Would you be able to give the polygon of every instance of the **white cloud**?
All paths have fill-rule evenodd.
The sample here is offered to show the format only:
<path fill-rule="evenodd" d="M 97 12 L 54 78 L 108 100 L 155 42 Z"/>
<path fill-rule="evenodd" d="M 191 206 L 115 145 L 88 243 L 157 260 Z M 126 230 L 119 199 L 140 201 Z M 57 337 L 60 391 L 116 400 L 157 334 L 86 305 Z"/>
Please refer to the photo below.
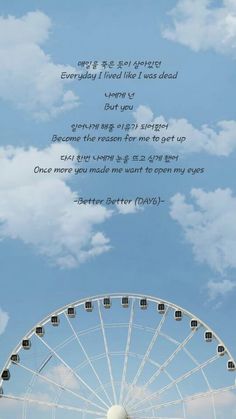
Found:
<path fill-rule="evenodd" d="M 129 202 L 131 203 L 125 204 L 120 203 L 116 204 L 117 209 L 119 213 L 124 215 L 129 214 L 133 214 L 137 212 L 142 209 L 137 205 L 136 206 L 134 201 Z"/>
<path fill-rule="evenodd" d="M 64 386 L 68 389 L 73 390 L 78 390 L 80 386 L 79 382 L 78 380 L 66 366 L 62 364 L 60 364 L 50 369 L 48 373 L 47 372 L 47 377 L 58 384 Z"/>
<path fill-rule="evenodd" d="M 195 399 L 186 403 L 188 417 L 198 419 L 211 414 L 212 410 L 212 396 L 203 398 Z M 231 391 L 219 393 L 214 396 L 214 400 L 215 406 L 217 410 L 217 414 L 224 413 L 226 418 L 228 413 L 229 414 L 231 410 L 235 407 L 236 401 L 236 395 Z"/>
<path fill-rule="evenodd" d="M 7 393 L 8 395 L 14 397 L 12 398 L 4 398 L 4 396 L 1 400 L 1 409 L 6 411 L 10 414 L 14 412 L 14 417 L 15 415 L 15 410 L 20 411 L 18 410 L 22 408 L 22 400 L 24 400 L 25 396 L 25 394 L 20 394 L 19 397 L 23 399 L 21 400 L 14 399 L 15 394 L 11 394 Z M 31 405 L 34 406 L 34 409 L 40 409 L 38 410 L 48 411 L 48 408 L 43 402 L 48 403 L 53 402 L 48 393 L 35 392 L 37 393 L 30 392 L 30 396 L 29 397 L 31 400 L 39 402 L 40 403 L 39 404 L 31 402 Z M 4 419 L 1 416 L 0 419 Z M 40 402 L 42 402 L 43 403 L 41 405 Z"/>
<path fill-rule="evenodd" d="M 14 409 L 14 410 L 20 407 L 21 402 L 14 399 L 6 398 L 2 397 L 4 398 L 1 398 L 1 409 L 9 411 Z M 0 419 L 4 419 L 1 415 L 0 418 Z M 13 397 L 13 394 L 12 395 Z"/>
<path fill-rule="evenodd" d="M 160 398 L 158 395 L 154 397 L 151 390 L 142 386 L 136 385 L 132 385 L 128 383 L 125 383 L 125 388 L 124 386 L 125 392 L 123 393 L 129 396 L 128 400 L 131 399 L 131 400 L 140 401 L 145 399 L 149 397 L 149 403 L 148 401 L 149 404 L 151 399 L 152 404 L 155 404 Z M 150 398 L 150 397 L 152 394 L 152 398 Z M 125 401 L 125 396 L 124 399 Z"/>
<path fill-rule="evenodd" d="M 167 142 L 161 145 L 160 141 L 156 142 L 149 141 L 157 150 L 165 150 L 165 152 L 174 152 L 183 154 L 201 152 L 205 152 L 212 155 L 223 156 L 229 156 L 236 148 L 236 121 L 232 120 L 227 121 L 225 120 L 218 122 L 214 129 L 205 124 L 198 128 L 194 127 L 189 121 L 183 118 L 179 119 L 170 118 L 168 121 L 162 116 L 154 117 L 153 113 L 149 107 L 141 105 L 139 106 L 134 114 L 135 119 L 137 123 L 165 124 L 169 125 L 168 130 L 163 130 L 155 132 L 151 130 L 147 130 L 133 131 L 133 135 L 148 136 L 170 137 L 175 136 L 174 141 Z M 185 137 L 187 138 L 184 142 L 177 141 L 177 137 Z"/>
<path fill-rule="evenodd" d="M 19 18 L 12 16 L 5 17 L 0 17 L 0 59 L 1 63 L 0 72 L 0 98 L 9 101 L 14 104 L 17 108 L 22 109 L 33 115 L 36 120 L 45 120 L 58 115 L 63 112 L 74 108 L 78 106 L 78 97 L 74 92 L 66 87 L 69 81 L 60 80 L 60 75 L 62 71 L 75 72 L 74 68 L 70 66 L 55 64 L 50 56 L 44 52 L 41 46 L 48 38 L 50 34 L 52 23 L 49 17 L 40 11 L 30 12 Z"/>
<path fill-rule="evenodd" d="M 162 32 L 163 37 L 167 39 L 187 46 L 193 50 L 196 51 L 212 49 L 221 53 L 230 53 L 234 54 L 236 50 L 236 4 L 235 0 L 222 0 L 221 6 L 217 7 L 212 0 L 178 0 L 177 4 L 169 13 L 173 22 L 169 27 L 165 27 Z"/>
<path fill-rule="evenodd" d="M 9 317 L 7 313 L 5 312 L 0 308 L 0 335 L 3 334 L 7 326 L 9 319 Z"/>
<path fill-rule="evenodd" d="M 71 167 L 74 163 L 61 161 L 59 156 L 67 154 L 75 154 L 75 150 L 69 145 L 55 144 L 42 150 L 32 147 L 28 149 L 9 147 L 0 147 L 0 240 L 7 238 L 20 240 L 36 249 L 42 254 L 46 256 L 56 265 L 69 268 L 74 267 L 88 259 L 105 252 L 110 249 L 109 239 L 97 227 L 111 217 L 113 212 L 100 205 L 78 205 L 73 202 L 78 195 L 66 184 L 72 175 L 64 174 L 33 174 L 34 166 L 47 167 Z"/>
<path fill-rule="evenodd" d="M 233 281 L 226 279 L 220 281 L 210 280 L 207 284 L 207 288 L 208 292 L 209 300 L 212 301 L 219 297 L 225 297 L 226 295 L 231 293 L 236 287 L 236 283 L 233 282 Z"/>
<path fill-rule="evenodd" d="M 133 114 L 135 118 L 138 123 L 148 123 L 152 121 L 154 117 L 154 115 L 152 111 L 149 107 L 142 105 L 140 105 L 135 111 Z"/>
<path fill-rule="evenodd" d="M 171 205 L 170 214 L 172 218 L 178 222 L 183 229 L 186 241 L 191 244 L 195 258 L 198 262 L 206 263 L 214 270 L 222 274 L 228 269 L 236 268 L 236 199 L 230 189 L 217 189 L 212 192 L 206 192 L 201 189 L 192 189 L 191 192 L 192 203 L 187 203 L 184 195 L 178 193 L 171 198 Z"/>

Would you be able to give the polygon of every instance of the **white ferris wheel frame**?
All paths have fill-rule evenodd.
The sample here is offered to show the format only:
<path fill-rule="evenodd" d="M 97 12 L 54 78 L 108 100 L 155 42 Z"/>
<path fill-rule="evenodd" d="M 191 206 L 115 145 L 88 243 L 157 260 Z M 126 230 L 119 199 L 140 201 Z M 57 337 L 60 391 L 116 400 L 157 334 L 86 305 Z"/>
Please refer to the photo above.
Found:
<path fill-rule="evenodd" d="M 75 337 L 78 341 L 78 337 L 68 317 L 67 310 L 72 307 L 76 309 L 88 302 L 97 303 L 102 332 L 104 341 L 105 351 L 104 357 L 106 357 L 109 371 L 114 403 L 115 405 L 128 400 L 128 405 L 134 410 L 134 405 L 130 402 L 129 397 L 130 390 L 137 382 L 145 363 L 148 359 L 152 348 L 163 324 L 165 320 L 165 316 L 169 309 L 180 312 L 191 320 L 196 320 L 198 324 L 197 330 L 202 327 L 207 331 L 212 333 L 212 338 L 217 341 L 218 345 L 222 345 L 229 359 L 236 365 L 234 358 L 228 348 L 214 331 L 211 327 L 194 314 L 178 305 L 163 299 L 148 295 L 125 292 L 119 293 L 101 294 L 80 299 L 64 306 L 54 311 L 32 327 L 12 351 L 2 370 L 8 370 L 12 364 L 11 354 L 19 354 L 22 348 L 22 340 L 29 340 L 35 335 L 46 345 L 49 351 L 53 354 L 71 371 L 71 368 L 43 339 L 36 334 L 36 327 L 43 327 L 50 322 L 52 317 L 64 315 L 67 319 L 70 327 Z M 124 297 L 128 297 L 130 303 L 132 304 L 130 318 L 128 325 L 128 330 L 126 347 L 124 353 L 124 363 L 119 400 L 116 394 L 115 387 L 115 383 L 112 374 L 112 369 L 109 350 L 107 345 L 105 327 L 100 306 L 104 298 L 117 299 L 121 299 Z M 165 312 L 149 344 L 144 356 L 136 354 L 140 358 L 141 362 L 125 398 L 123 398 L 127 367 L 128 357 L 133 355 L 129 350 L 130 346 L 131 332 L 133 325 L 134 301 L 143 299 L 154 304 L 164 304 L 165 308 Z M 186 401 L 190 401 L 201 398 L 212 396 L 214 416 L 216 419 L 214 396 L 221 392 L 226 392 L 236 388 L 236 381 L 234 385 L 218 389 L 212 389 L 206 375 L 203 370 L 204 367 L 220 356 L 219 354 L 203 363 L 199 363 L 189 352 L 188 354 L 196 366 L 178 379 L 174 380 L 169 373 L 165 371 L 172 382 L 163 388 L 163 392 L 169 387 L 176 386 L 180 399 L 158 404 L 156 408 L 171 406 L 182 403 L 184 407 Z M 208 392 L 198 393 L 184 398 L 181 393 L 178 387 L 178 383 L 194 373 L 197 371 L 201 371 L 208 387 Z M 13 400 L 26 401 L 40 405 L 76 411 L 83 413 L 84 409 L 62 405 L 54 402 L 50 402 L 28 399 L 24 397 L 7 395 L 2 394 L 1 396 Z M 153 376 L 157 376 L 182 348 L 188 352 L 185 346 L 195 331 L 191 331 L 193 332 L 182 342 L 175 341 L 177 348 L 162 366 L 156 362 L 157 371 Z M 79 342 L 89 365 L 93 370 L 107 398 L 111 400 L 106 391 L 106 385 L 102 383 L 93 366 L 92 360 L 87 354 L 80 341 Z M 96 397 L 96 401 L 100 401 L 104 405 L 109 408 L 109 404 L 105 403 L 103 399 L 77 375 L 77 377 Z M 136 407 L 133 414 L 140 413 L 148 409 L 137 409 L 137 406 L 142 405 L 143 401 L 136 403 Z M 51 382 L 62 390 L 62 385 L 56 383 L 49 379 L 44 377 L 47 382 Z M 34 377 L 41 374 L 23 366 L 23 368 L 34 374 Z M 1 376 L 0 383 L 0 390 L 4 381 Z M 94 413 L 94 411 L 87 409 L 86 413 Z M 89 401 L 80 395 L 80 400 Z M 91 405 L 98 406 L 96 402 L 90 402 Z M 78 395 L 69 389 L 70 394 Z M 186 418 L 185 406 L 184 409 L 184 418 Z M 150 379 L 146 384 L 151 383 Z M 102 413 L 104 418 L 106 413 Z M 144 418 L 148 419 L 147 414 Z M 151 419 L 156 416 L 150 416 Z"/>

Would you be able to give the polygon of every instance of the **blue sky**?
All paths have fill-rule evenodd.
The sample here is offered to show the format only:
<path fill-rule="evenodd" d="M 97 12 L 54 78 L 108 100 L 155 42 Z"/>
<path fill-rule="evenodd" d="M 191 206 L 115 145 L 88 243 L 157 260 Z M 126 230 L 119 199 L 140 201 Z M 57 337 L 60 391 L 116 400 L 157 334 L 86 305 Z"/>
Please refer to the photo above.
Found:
<path fill-rule="evenodd" d="M 5 329 L 6 317 L 2 321 L 1 349 L 0 360 L 2 365 L 15 344 L 34 323 L 58 307 L 84 296 L 121 291 L 155 295 L 183 306 L 204 320 L 218 333 L 235 355 L 236 337 L 232 332 L 235 328 L 236 210 L 235 165 L 236 132 L 235 97 L 236 9 L 232 0 L 217 2 L 185 0 L 146 1 L 132 0 L 88 2 L 84 0 L 72 1 L 68 4 L 56 1 L 12 1 L 8 4 L 0 0 L 0 52 L 2 67 L 0 74 L 1 148 L 0 212 L 1 308 L 10 317 Z M 108 176 L 100 175 L 37 177 L 32 174 L 33 163 L 55 164 L 61 152 L 99 153 L 99 151 L 114 152 L 113 145 L 101 148 L 96 145 L 53 146 L 50 141 L 53 134 L 70 135 L 70 125 L 76 121 L 141 122 L 146 111 L 151 121 L 165 120 L 173 133 L 180 132 L 190 140 L 180 148 L 160 148 L 149 145 L 135 145 L 135 153 L 145 154 L 166 153 L 180 153 L 180 162 L 183 167 L 205 167 L 205 173 L 200 175 L 171 176 L 167 175 Z M 180 72 L 177 81 L 116 82 L 88 81 L 62 83 L 59 78 L 61 69 L 73 71 L 78 60 L 162 59 L 164 69 Z M 89 197 L 123 196 L 128 197 L 160 195 L 166 201 L 158 209 L 152 206 L 125 214 L 117 208 L 78 208 L 72 203 L 74 194 Z M 133 103 L 137 113 L 103 112 L 104 91 L 136 91 Z M 127 153 L 127 146 L 116 147 L 116 152 Z"/>

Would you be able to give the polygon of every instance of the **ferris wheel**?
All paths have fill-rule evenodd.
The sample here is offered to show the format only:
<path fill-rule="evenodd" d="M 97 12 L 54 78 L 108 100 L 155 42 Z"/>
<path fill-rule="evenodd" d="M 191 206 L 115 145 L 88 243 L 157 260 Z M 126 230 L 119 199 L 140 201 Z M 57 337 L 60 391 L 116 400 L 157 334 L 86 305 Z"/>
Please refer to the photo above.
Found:
<path fill-rule="evenodd" d="M 1 373 L 0 388 L 0 419 L 7 419 L 54 419 L 154 419 L 232 419 L 236 417 L 236 364 L 228 349 L 212 329 L 197 317 L 175 304 L 154 297 L 134 294 L 103 295 L 82 299 L 59 309 L 42 320 L 26 334 L 11 354 Z"/>

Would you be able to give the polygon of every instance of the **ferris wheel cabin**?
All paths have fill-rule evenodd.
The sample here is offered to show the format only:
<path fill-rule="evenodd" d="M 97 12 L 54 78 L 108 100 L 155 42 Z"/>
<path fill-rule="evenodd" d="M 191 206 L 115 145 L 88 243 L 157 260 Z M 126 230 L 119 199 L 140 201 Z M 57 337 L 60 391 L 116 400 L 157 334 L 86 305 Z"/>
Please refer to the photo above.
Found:
<path fill-rule="evenodd" d="M 108 309 L 111 308 L 111 301 L 110 297 L 105 297 L 103 300 L 103 304 L 104 308 Z"/>
<path fill-rule="evenodd" d="M 141 300 L 140 298 L 140 308 L 143 310 L 147 309 L 148 303 L 147 304 L 147 299 L 146 298 L 142 298 Z"/>
<path fill-rule="evenodd" d="M 128 308 L 129 306 L 129 299 L 126 295 L 125 297 L 122 297 L 121 304 L 123 308 Z"/>
<path fill-rule="evenodd" d="M 38 337 L 43 337 L 45 333 L 44 329 L 45 328 L 41 326 L 37 326 L 35 330 L 36 335 L 40 336 Z"/>
<path fill-rule="evenodd" d="M 224 356 L 226 351 L 225 352 L 225 347 L 223 345 L 219 344 L 217 347 L 217 354 L 221 356 Z"/>
<path fill-rule="evenodd" d="M 160 314 L 164 314 L 165 312 L 165 304 L 163 303 L 158 303 L 157 305 L 157 309 Z"/>
<path fill-rule="evenodd" d="M 67 312 L 67 316 L 70 318 L 75 318 L 76 314 L 76 310 L 75 307 L 68 307 Z"/>
<path fill-rule="evenodd" d="M 19 354 L 12 354 L 10 360 L 11 358 L 11 362 L 15 364 L 18 364 L 20 362 L 20 358 Z"/>
<path fill-rule="evenodd" d="M 92 312 L 93 310 L 93 305 L 92 301 L 87 301 L 84 303 L 84 307 L 87 312 Z"/>
<path fill-rule="evenodd" d="M 1 380 L 8 381 L 9 381 L 11 376 L 10 373 L 11 372 L 7 369 L 5 369 L 2 373 L 1 378 L 3 379 Z"/>
<path fill-rule="evenodd" d="M 228 359 L 227 366 L 228 371 L 235 371 L 236 370 L 236 366 L 234 362 L 235 361 L 229 360 Z"/>
<path fill-rule="evenodd" d="M 29 350 L 31 347 L 31 341 L 28 339 L 23 339 L 22 344 L 22 348 L 26 350 Z"/>
<path fill-rule="evenodd" d="M 51 324 L 55 327 L 59 326 L 60 322 L 60 319 L 58 315 L 53 315 L 51 318 Z"/>
<path fill-rule="evenodd" d="M 182 320 L 182 311 L 180 310 L 176 310 L 174 316 L 175 320 L 179 321 Z"/>

